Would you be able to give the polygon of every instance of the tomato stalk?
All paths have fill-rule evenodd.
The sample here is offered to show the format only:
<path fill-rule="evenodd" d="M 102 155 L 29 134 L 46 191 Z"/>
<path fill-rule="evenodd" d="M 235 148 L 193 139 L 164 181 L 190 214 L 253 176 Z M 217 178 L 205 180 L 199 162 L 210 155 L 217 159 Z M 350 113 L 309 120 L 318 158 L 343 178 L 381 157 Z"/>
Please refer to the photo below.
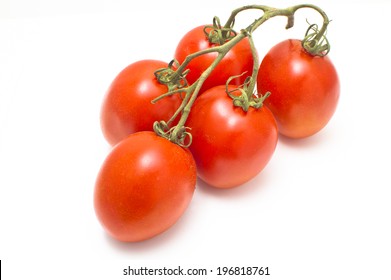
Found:
<path fill-rule="evenodd" d="M 253 65 L 252 76 L 247 77 L 243 85 L 240 87 L 230 91 L 228 90 L 228 86 L 231 80 L 246 74 L 244 73 L 238 76 L 234 76 L 228 79 L 226 83 L 226 92 L 233 101 L 234 106 L 240 107 L 246 112 L 252 107 L 257 109 L 263 106 L 264 101 L 270 94 L 270 92 L 266 92 L 265 95 L 259 97 L 255 90 L 256 82 L 256 78 L 258 74 L 259 69 L 258 64 L 259 66 L 259 59 L 258 54 L 256 50 L 252 35 L 247 33 L 247 37 L 248 37 L 253 58 Z M 239 96 L 232 93 L 238 91 L 240 92 Z M 242 32 L 246 32 L 245 30 Z"/>
<path fill-rule="evenodd" d="M 320 30 L 314 25 L 310 25 L 302 42 L 303 48 L 313 55 L 323 56 L 329 52 L 329 45 L 325 35 L 329 22 L 330 22 L 325 12 L 317 6 L 309 4 L 302 4 L 282 9 L 261 5 L 249 5 L 233 10 L 225 25 L 222 27 L 216 16 L 213 21 L 213 26 L 207 26 L 204 31 L 208 28 L 212 28 L 215 35 L 220 36 L 220 39 L 212 36 L 215 43 L 220 43 L 220 45 L 188 55 L 181 65 L 174 71 L 171 63 L 165 72 L 164 69 L 159 69 L 156 76 L 160 82 L 168 85 L 169 91 L 152 101 L 154 103 L 165 97 L 177 94 L 184 95 L 182 103 L 170 120 L 166 123 L 165 121 L 155 122 L 154 127 L 154 131 L 159 135 L 181 146 L 186 147 L 190 146 L 192 138 L 185 125 L 190 112 L 204 82 L 229 51 L 244 38 L 248 38 L 251 46 L 254 63 L 252 76 L 247 79 L 243 89 L 238 89 L 243 93 L 239 96 L 235 95 L 227 91 L 227 93 L 234 101 L 234 105 L 242 107 L 246 112 L 249 106 L 257 108 L 261 107 L 263 102 L 269 93 L 259 97 L 254 92 L 259 64 L 259 60 L 252 37 L 252 33 L 265 22 L 270 19 L 277 16 L 285 16 L 288 20 L 286 27 L 288 29 L 294 26 L 294 15 L 299 9 L 310 8 L 320 13 L 323 18 L 323 24 Z M 185 79 L 188 70 L 186 68 L 192 60 L 198 57 L 213 52 L 217 53 L 217 57 L 192 85 L 188 85 Z M 232 31 L 236 16 L 243 11 L 251 9 L 259 10 L 263 11 L 263 15 L 238 33 Z M 170 126 L 179 115 L 181 115 L 179 122 L 173 127 Z M 164 79 L 159 78 L 160 74 Z M 231 34 L 236 34 L 232 38 Z M 226 82 L 228 84 L 231 79 Z"/>

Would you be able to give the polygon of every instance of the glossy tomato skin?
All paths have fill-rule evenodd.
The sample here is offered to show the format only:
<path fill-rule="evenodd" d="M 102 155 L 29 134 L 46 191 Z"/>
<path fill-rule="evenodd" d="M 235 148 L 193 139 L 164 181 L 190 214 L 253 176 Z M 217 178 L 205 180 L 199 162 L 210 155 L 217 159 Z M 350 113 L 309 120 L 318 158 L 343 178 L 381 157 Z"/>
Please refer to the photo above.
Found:
<path fill-rule="evenodd" d="M 115 78 L 108 89 L 102 104 L 101 113 L 101 129 L 106 139 L 111 145 L 115 145 L 130 134 L 140 131 L 152 131 L 154 122 L 164 120 L 166 121 L 172 117 L 181 102 L 180 97 L 176 95 L 164 98 L 154 104 L 150 103 L 153 99 L 167 92 L 167 86 L 160 84 L 153 74 L 158 69 L 167 67 L 167 63 L 155 60 L 141 60 L 129 65 L 120 72 Z"/>
<path fill-rule="evenodd" d="M 225 86 L 219 86 L 208 90 L 198 97 L 191 110 L 187 123 L 193 136 L 193 141 L 190 147 L 197 164 L 198 177 L 210 185 L 219 188 L 232 188 L 240 185 L 255 177 L 267 165 L 275 150 L 278 138 L 277 126 L 274 118 L 269 109 L 264 106 L 258 109 L 251 108 L 245 113 L 242 108 L 234 106 L 231 98 L 226 95 Z"/>
<path fill-rule="evenodd" d="M 310 136 L 318 132 L 329 122 L 335 111 L 338 103 L 340 92 L 340 83 L 336 70 L 328 56 L 323 57 L 313 56 L 303 49 L 299 40 L 286 40 L 273 47 L 266 55 L 261 63 L 257 80 L 258 84 L 258 92 L 263 94 L 269 90 L 271 94 L 265 103 L 273 113 L 277 121 L 279 130 L 281 134 L 291 138 L 302 138 Z"/>
<path fill-rule="evenodd" d="M 131 135 L 116 145 L 105 160 L 100 170 L 96 181 L 94 197 L 94 208 L 99 221 L 108 233 L 117 240 L 127 242 L 136 242 L 151 238 L 170 228 L 181 216 L 189 205 L 195 189 L 196 179 L 196 167 L 193 157 L 189 151 L 151 132 L 139 132 Z"/>
<path fill-rule="evenodd" d="M 249 41 L 246 37 L 230 50 L 205 81 L 200 91 L 201 92 L 218 85 L 225 85 L 227 80 L 232 76 L 240 75 L 245 72 L 248 72 L 241 77 L 233 80 L 230 84 L 237 85 L 243 84 L 246 77 L 251 76 L 253 67 L 253 58 Z M 191 30 L 182 38 L 177 46 L 174 57 L 182 64 L 187 56 L 196 52 L 210 48 L 218 45 L 210 43 L 208 39 L 203 32 L 204 26 L 200 26 Z M 205 54 L 192 60 L 187 67 L 190 71 L 186 77 L 187 81 L 191 84 L 195 82 L 201 75 L 213 62 L 217 56 L 217 52 L 212 52 L 214 53 Z"/>

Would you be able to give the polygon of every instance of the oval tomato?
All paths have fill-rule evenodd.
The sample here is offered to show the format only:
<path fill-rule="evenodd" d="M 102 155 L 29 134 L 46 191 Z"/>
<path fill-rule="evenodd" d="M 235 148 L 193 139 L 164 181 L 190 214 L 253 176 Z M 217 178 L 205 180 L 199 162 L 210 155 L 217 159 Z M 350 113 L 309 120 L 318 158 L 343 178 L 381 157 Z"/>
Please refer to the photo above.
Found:
<path fill-rule="evenodd" d="M 106 139 L 110 144 L 114 145 L 131 134 L 140 131 L 153 131 L 153 122 L 163 120 L 168 121 L 182 102 L 178 95 L 169 96 L 153 104 L 150 102 L 155 98 L 167 92 L 167 86 L 159 83 L 153 73 L 158 69 L 167 67 L 167 63 L 155 60 L 142 60 L 131 64 L 121 71 L 113 81 L 108 90 L 104 99 L 101 110 L 101 128 Z"/>
<path fill-rule="evenodd" d="M 204 83 L 200 91 L 201 92 L 218 85 L 225 85 L 227 80 L 232 76 L 236 76 L 246 72 L 246 74 L 232 81 L 232 83 L 230 84 L 239 85 L 243 84 L 247 76 L 251 76 L 253 67 L 253 58 L 250 45 L 248 38 L 245 38 L 231 49 L 213 71 Z M 190 31 L 182 38 L 177 46 L 174 57 L 181 65 L 187 56 L 196 52 L 216 46 L 216 44 L 210 43 L 203 30 L 205 26 L 199 26 Z M 216 58 L 218 54 L 213 52 L 195 58 L 189 63 L 187 67 L 190 71 L 186 77 L 187 81 L 191 84 L 195 82 L 201 75 L 213 62 Z"/>
<path fill-rule="evenodd" d="M 328 56 L 321 57 L 312 55 L 304 50 L 299 40 L 286 40 L 273 47 L 265 56 L 260 66 L 257 80 L 258 92 L 263 94 L 269 90 L 272 94 L 266 99 L 265 103 L 273 113 L 278 123 L 279 132 L 283 135 L 293 138 L 303 138 L 314 134 L 321 130 L 329 121 L 335 112 L 339 97 L 340 91 L 340 85 L 338 76 L 336 70 Z"/>
<path fill-rule="evenodd" d="M 193 106 L 186 124 L 191 128 L 193 139 L 190 149 L 197 164 L 198 176 L 209 185 L 220 188 L 228 188 L 240 185 L 248 181 L 254 177 L 264 168 L 271 158 L 275 150 L 278 138 L 277 125 L 271 112 L 264 106 L 258 109 L 251 108 L 246 112 L 241 108 L 233 105 L 233 101 L 227 94 L 223 85 L 208 90 L 198 97 Z M 235 87 L 229 86 L 230 91 Z"/>
<path fill-rule="evenodd" d="M 196 167 L 193 157 L 189 151 L 151 132 L 138 132 L 125 139 L 115 146 L 104 162 L 99 172 L 95 186 L 94 205 L 97 217 L 107 232 L 118 241 L 133 242 L 148 239 L 168 229 L 180 218 L 189 204 L 194 192 L 196 181 Z"/>

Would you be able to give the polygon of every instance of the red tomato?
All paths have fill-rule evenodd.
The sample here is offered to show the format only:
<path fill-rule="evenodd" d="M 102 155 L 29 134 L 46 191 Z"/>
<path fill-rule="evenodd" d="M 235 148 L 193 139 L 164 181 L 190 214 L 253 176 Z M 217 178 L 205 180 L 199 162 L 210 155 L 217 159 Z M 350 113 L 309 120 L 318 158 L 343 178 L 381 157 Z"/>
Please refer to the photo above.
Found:
<path fill-rule="evenodd" d="M 328 56 L 321 57 L 317 56 L 313 56 L 303 49 L 299 40 L 286 40 L 273 47 L 266 55 L 261 63 L 257 80 L 258 92 L 263 94 L 269 90 L 272 94 L 266 99 L 265 104 L 273 112 L 278 124 L 279 132 L 283 135 L 293 138 L 303 138 L 314 134 L 321 130 L 329 121 L 335 112 L 340 93 L 340 85 L 337 73 L 331 61 Z"/>
<path fill-rule="evenodd" d="M 167 63 L 161 61 L 151 60 L 143 60 L 131 64 L 122 70 L 114 80 L 108 90 L 104 99 L 101 111 L 101 126 L 104 136 L 110 144 L 114 145 L 129 135 L 138 131 L 153 131 L 153 122 L 163 120 L 169 120 L 181 103 L 181 98 L 177 95 L 164 98 L 153 105 L 152 100 L 168 91 L 167 86 L 159 83 L 153 73 L 158 69 L 167 67 Z"/>
<path fill-rule="evenodd" d="M 195 189 L 196 179 L 196 167 L 193 157 L 189 151 L 151 132 L 140 132 L 131 135 L 115 146 L 104 162 L 99 172 L 95 186 L 94 201 L 95 212 L 99 220 L 105 229 L 111 236 L 120 241 L 131 242 L 145 240 L 157 235 L 171 227 L 181 216 L 190 203 Z"/>
<path fill-rule="evenodd" d="M 278 140 L 277 126 L 272 113 L 264 106 L 258 109 L 250 107 L 247 113 L 241 107 L 235 107 L 232 100 L 227 94 L 224 86 L 218 86 L 207 91 L 198 97 L 193 106 L 186 124 L 190 127 L 193 139 L 190 149 L 196 161 L 198 174 L 200 178 L 210 185 L 219 188 L 228 188 L 240 185 L 255 177 L 266 165 L 273 155 Z M 230 91 L 235 87 L 229 86 Z"/>
<path fill-rule="evenodd" d="M 246 75 L 245 75 L 232 81 L 232 84 L 238 85 L 243 84 L 247 76 L 251 76 L 253 67 L 253 58 L 250 45 L 248 38 L 245 38 L 232 48 L 214 70 L 204 83 L 201 89 L 201 92 L 218 85 L 225 85 L 227 80 L 232 76 L 237 76 L 247 71 Z M 204 26 L 199 26 L 188 32 L 180 41 L 175 52 L 175 57 L 181 65 L 187 56 L 196 52 L 217 46 L 218 45 L 210 43 L 208 39 L 203 32 Z M 192 60 L 187 67 L 191 71 L 185 76 L 190 85 L 195 82 L 200 76 L 213 62 L 217 56 L 217 52 L 205 54 Z"/>

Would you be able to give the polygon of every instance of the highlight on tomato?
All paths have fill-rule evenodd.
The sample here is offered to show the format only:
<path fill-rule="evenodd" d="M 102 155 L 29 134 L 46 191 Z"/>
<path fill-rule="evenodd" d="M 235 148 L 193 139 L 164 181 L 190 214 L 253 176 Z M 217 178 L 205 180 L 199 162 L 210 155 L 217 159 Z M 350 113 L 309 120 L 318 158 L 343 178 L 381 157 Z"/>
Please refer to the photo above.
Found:
<path fill-rule="evenodd" d="M 153 132 L 139 132 L 131 135 L 117 144 L 106 158 L 100 170 L 95 184 L 94 201 L 94 208 L 99 221 L 110 236 L 120 241 L 133 242 L 149 239 L 165 231 L 175 224 L 188 207 L 194 193 L 196 182 L 196 165 L 190 152 L 164 138 L 158 136 Z"/>
<path fill-rule="evenodd" d="M 153 123 L 157 120 L 166 120 L 170 118 L 181 104 L 181 98 L 177 95 L 167 97 L 154 104 L 150 103 L 154 99 L 168 91 L 167 86 L 159 82 L 154 74 L 156 70 L 167 67 L 167 63 L 162 61 L 154 60 L 140 60 L 129 65 L 120 72 L 112 82 L 105 95 L 101 109 L 101 115 L 100 119 L 102 132 L 108 142 L 113 146 L 131 134 L 140 131 L 153 131 Z"/>
<path fill-rule="evenodd" d="M 291 138 L 302 138 L 310 136 L 318 132 L 325 127 L 332 117 L 336 109 L 338 103 L 340 92 L 340 84 L 337 72 L 329 56 L 314 56 L 304 49 L 300 40 L 289 39 L 282 42 L 274 46 L 266 55 L 261 62 L 257 79 L 258 92 L 262 93 L 271 92 L 270 97 L 265 100 L 265 104 L 273 113 L 278 124 L 278 129 L 281 134 Z"/>
<path fill-rule="evenodd" d="M 193 106 L 186 124 L 192 129 L 193 141 L 189 148 L 192 153 L 197 164 L 198 177 L 210 185 L 219 188 L 230 188 L 238 186 L 250 180 L 263 170 L 271 158 L 277 145 L 278 135 L 276 122 L 270 110 L 264 105 L 259 108 L 249 107 L 247 112 L 241 107 L 234 105 L 232 98 L 226 93 L 226 86 L 217 86 L 208 90 L 198 97 Z M 235 86 L 229 85 L 227 91 L 234 91 Z"/>

